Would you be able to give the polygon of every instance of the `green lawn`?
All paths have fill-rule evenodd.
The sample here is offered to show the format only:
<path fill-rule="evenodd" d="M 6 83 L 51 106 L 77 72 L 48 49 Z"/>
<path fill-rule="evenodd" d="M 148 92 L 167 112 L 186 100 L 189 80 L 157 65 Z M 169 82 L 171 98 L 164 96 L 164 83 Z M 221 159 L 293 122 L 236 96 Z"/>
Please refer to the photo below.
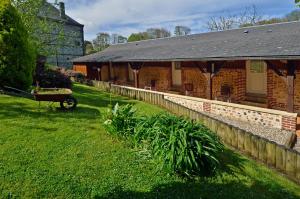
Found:
<path fill-rule="evenodd" d="M 73 112 L 64 112 L 54 108 L 47 108 L 47 103 L 43 103 L 39 110 L 37 102 L 22 98 L 0 95 L 0 198 L 235 198 L 239 199 L 244 198 L 300 198 L 300 187 L 272 171 L 231 151 L 227 150 L 222 161 L 225 167 L 221 176 L 210 178 L 200 178 L 194 181 L 187 181 L 178 177 L 169 175 L 163 171 L 157 171 L 155 162 L 150 159 L 146 159 L 141 156 L 139 151 L 130 148 L 126 143 L 106 133 L 103 127 L 101 117 L 110 102 L 110 95 L 86 86 L 76 85 L 74 91 L 79 103 L 78 108 Z M 163 110 L 155 106 L 121 97 L 113 96 L 112 103 L 134 103 L 142 113 L 150 114 L 157 113 Z"/>

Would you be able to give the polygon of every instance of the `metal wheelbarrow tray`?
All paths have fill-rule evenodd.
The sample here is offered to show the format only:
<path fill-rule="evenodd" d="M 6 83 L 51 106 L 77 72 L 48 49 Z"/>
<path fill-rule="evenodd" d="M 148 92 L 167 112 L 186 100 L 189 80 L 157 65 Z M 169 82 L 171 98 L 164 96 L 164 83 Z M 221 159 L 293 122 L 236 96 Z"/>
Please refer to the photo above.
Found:
<path fill-rule="evenodd" d="M 41 101 L 56 102 L 60 102 L 60 105 L 62 109 L 69 110 L 76 108 L 77 104 L 77 100 L 72 96 L 72 92 L 70 89 L 54 88 L 42 88 L 33 91 L 33 95 L 35 100 L 41 102 Z"/>

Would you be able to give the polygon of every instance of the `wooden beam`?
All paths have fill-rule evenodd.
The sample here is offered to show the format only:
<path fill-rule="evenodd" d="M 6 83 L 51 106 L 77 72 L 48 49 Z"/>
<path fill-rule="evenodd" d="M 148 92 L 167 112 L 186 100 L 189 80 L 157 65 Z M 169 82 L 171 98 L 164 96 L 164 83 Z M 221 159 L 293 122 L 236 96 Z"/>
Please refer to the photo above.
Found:
<path fill-rule="evenodd" d="M 134 73 L 135 87 L 138 88 L 139 88 L 139 71 L 144 64 L 143 62 L 131 62 L 130 64 L 129 62 L 131 69 L 132 67 L 132 69 Z"/>
<path fill-rule="evenodd" d="M 135 88 L 139 88 L 139 70 L 135 69 L 133 69 L 134 75 L 135 84 Z"/>
<path fill-rule="evenodd" d="M 204 73 L 205 76 L 207 81 L 206 96 L 207 99 L 211 100 L 212 98 L 212 68 L 213 64 L 212 62 L 208 62 L 207 65 L 207 69 L 206 73 Z"/>
<path fill-rule="evenodd" d="M 287 75 L 286 80 L 288 89 L 287 106 L 287 111 L 289 112 L 293 112 L 294 110 L 294 87 L 295 69 L 295 63 L 292 61 L 288 61 L 287 66 Z"/>
<path fill-rule="evenodd" d="M 198 68 L 202 73 L 205 73 L 206 72 L 203 67 L 201 67 L 198 63 L 194 61 L 195 62 L 192 62 L 194 66 Z"/>
<path fill-rule="evenodd" d="M 110 67 L 111 63 L 111 61 L 108 66 L 107 64 L 108 70 L 108 81 L 111 81 L 111 65 Z"/>
<path fill-rule="evenodd" d="M 268 60 L 265 61 L 265 62 L 269 68 L 273 70 L 278 76 L 284 77 L 284 74 L 279 70 L 278 69 L 276 65 L 270 61 Z"/>
<path fill-rule="evenodd" d="M 218 74 L 222 67 L 225 65 L 226 61 L 221 61 L 223 62 L 217 62 L 213 63 L 214 65 L 214 70 L 212 74 L 212 78 L 213 77 Z"/>

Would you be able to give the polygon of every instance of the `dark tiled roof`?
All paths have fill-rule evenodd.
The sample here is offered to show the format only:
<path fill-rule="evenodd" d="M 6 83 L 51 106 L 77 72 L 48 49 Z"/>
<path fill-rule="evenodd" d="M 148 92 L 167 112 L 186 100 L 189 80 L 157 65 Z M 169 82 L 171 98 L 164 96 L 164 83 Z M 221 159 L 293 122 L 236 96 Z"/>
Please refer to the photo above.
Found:
<path fill-rule="evenodd" d="M 40 15 L 43 17 L 46 17 L 53 20 L 58 21 L 63 21 L 68 24 L 76 26 L 83 26 L 81 27 L 85 26 L 81 24 L 69 16 L 67 15 L 65 15 L 65 18 L 62 18 L 60 15 L 60 10 L 52 4 L 46 1 L 43 7 L 42 7 L 40 11 Z"/>
<path fill-rule="evenodd" d="M 300 58 L 300 22 L 290 22 L 252 27 L 216 32 L 212 32 L 185 36 L 135 42 L 124 44 L 114 45 L 101 52 L 74 59 L 73 62 L 105 62 L 110 61 L 115 62 L 138 61 L 156 61 L 163 60 L 167 61 L 176 60 L 189 60 L 240 59 L 261 59 L 265 58 L 280 59 L 293 59 Z"/>

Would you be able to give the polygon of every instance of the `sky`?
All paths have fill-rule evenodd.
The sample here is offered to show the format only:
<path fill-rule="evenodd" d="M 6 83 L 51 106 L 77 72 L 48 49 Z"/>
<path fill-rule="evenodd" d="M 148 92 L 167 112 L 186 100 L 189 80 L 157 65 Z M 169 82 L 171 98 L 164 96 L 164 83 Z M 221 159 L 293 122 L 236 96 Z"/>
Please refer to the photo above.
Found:
<path fill-rule="evenodd" d="M 296 8 L 293 0 L 63 0 L 66 5 L 66 14 L 84 25 L 85 37 L 86 40 L 93 40 L 98 32 L 116 33 L 127 37 L 132 33 L 141 32 L 151 27 L 159 28 L 163 27 L 174 33 L 175 25 L 183 25 L 188 26 L 192 29 L 192 33 L 207 32 L 207 22 L 210 18 L 228 14 L 238 14 L 247 7 L 254 5 L 257 7 L 258 14 L 266 18 L 277 17 L 283 16 Z M 52 2 L 55 0 L 48 0 Z"/>

